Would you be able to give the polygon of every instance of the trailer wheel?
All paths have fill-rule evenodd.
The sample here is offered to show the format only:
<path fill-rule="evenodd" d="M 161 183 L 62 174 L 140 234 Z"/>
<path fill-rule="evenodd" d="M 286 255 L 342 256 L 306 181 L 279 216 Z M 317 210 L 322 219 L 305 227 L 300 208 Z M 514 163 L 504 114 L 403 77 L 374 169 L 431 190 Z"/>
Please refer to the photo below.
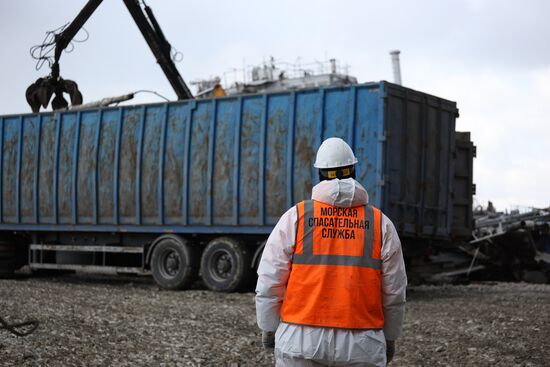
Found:
<path fill-rule="evenodd" d="M 10 243 L 4 242 L 0 242 L 0 278 L 10 277 L 14 274 L 16 266 L 16 257 L 15 246 Z"/>
<path fill-rule="evenodd" d="M 16 262 L 14 258 L 0 258 L 0 278 L 8 278 L 12 277 L 15 271 L 16 266 Z"/>
<path fill-rule="evenodd" d="M 243 244 L 234 239 L 226 237 L 219 237 L 209 242 L 203 253 L 201 260 L 201 273 L 202 279 L 206 285 L 210 290 L 222 292 L 232 292 L 240 289 L 248 283 L 251 273 L 251 254 Z"/>
<path fill-rule="evenodd" d="M 151 268 L 154 280 L 162 289 L 177 290 L 188 288 L 196 278 L 198 273 L 198 257 L 196 254 L 196 249 L 189 245 L 185 240 L 178 236 L 168 236 L 159 240 L 153 250 L 151 261 Z"/>

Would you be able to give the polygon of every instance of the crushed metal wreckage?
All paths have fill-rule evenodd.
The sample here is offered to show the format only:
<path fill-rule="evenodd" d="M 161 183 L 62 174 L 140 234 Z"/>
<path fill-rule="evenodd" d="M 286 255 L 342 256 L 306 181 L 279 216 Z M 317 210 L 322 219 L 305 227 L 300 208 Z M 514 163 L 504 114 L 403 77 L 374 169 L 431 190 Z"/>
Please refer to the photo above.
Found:
<path fill-rule="evenodd" d="M 475 226 L 472 240 L 460 248 L 472 256 L 471 267 L 475 264 L 482 265 L 486 268 L 480 275 L 485 279 L 523 281 L 537 283 L 546 283 L 550 281 L 550 208 L 540 209 L 532 209 L 521 213 L 517 210 L 505 213 L 496 211 L 490 201 L 488 208 L 474 211 Z"/>
<path fill-rule="evenodd" d="M 488 209 L 477 208 L 473 213 L 475 224 L 471 239 L 456 246 L 436 246 L 428 248 L 423 256 L 412 256 L 407 264 L 410 283 L 463 283 L 472 280 L 515 281 L 523 281 L 533 283 L 550 283 L 550 208 L 542 209 L 531 209 L 521 213 L 517 210 L 509 212 L 497 212 L 489 201 Z"/>

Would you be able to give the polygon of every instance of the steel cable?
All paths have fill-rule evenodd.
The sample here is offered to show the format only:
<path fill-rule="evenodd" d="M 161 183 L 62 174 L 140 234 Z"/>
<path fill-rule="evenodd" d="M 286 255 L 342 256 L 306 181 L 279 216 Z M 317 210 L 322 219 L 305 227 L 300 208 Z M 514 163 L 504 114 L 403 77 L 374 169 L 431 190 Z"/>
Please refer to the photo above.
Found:
<path fill-rule="evenodd" d="M 51 69 L 54 60 L 54 54 L 56 46 L 56 37 L 63 33 L 64 30 L 68 27 L 70 23 L 66 23 L 66 24 L 53 30 L 47 32 L 42 44 L 32 46 L 29 51 L 32 58 L 34 58 L 37 62 L 35 69 L 40 70 L 46 61 Z M 84 37 L 81 39 L 77 39 L 73 38 L 68 44 L 66 49 L 62 50 L 66 53 L 71 53 L 74 49 L 74 43 L 81 43 L 86 42 L 89 38 L 89 33 L 83 26 L 80 31 L 84 31 Z"/>
<path fill-rule="evenodd" d="M 22 337 L 26 336 L 34 332 L 38 327 L 39 321 L 34 319 L 23 322 L 10 324 L 1 317 L 0 318 L 0 330 L 5 329 L 11 333 L 17 336 Z"/>

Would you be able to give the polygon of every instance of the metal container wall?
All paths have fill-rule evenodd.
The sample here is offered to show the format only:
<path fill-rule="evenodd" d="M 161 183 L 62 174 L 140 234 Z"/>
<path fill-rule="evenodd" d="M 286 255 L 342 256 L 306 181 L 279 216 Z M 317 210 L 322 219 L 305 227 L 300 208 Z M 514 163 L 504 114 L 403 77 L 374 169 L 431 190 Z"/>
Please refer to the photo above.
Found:
<path fill-rule="evenodd" d="M 385 193 L 382 205 L 383 210 L 395 223 L 400 235 L 418 238 L 434 238 L 447 239 L 451 233 L 453 214 L 452 190 L 454 169 L 453 153 L 455 148 L 455 121 L 458 114 L 456 103 L 399 86 L 389 83 L 385 84 L 384 124 L 386 139 L 384 162 L 385 187 L 381 190 Z"/>
<path fill-rule="evenodd" d="M 452 213 L 451 189 L 453 171 L 451 154 L 454 148 L 454 124 L 457 111 L 454 103 L 385 82 L 353 86 L 226 98 L 27 115 L 0 116 L 0 230 L 101 231 L 204 233 L 268 233 L 283 212 L 302 199 L 309 198 L 312 185 L 319 180 L 312 165 L 317 147 L 326 137 L 340 136 L 350 144 L 358 157 L 357 178 L 367 189 L 372 203 L 382 208 L 396 224 L 402 235 L 433 238 L 446 238 L 450 236 Z"/>

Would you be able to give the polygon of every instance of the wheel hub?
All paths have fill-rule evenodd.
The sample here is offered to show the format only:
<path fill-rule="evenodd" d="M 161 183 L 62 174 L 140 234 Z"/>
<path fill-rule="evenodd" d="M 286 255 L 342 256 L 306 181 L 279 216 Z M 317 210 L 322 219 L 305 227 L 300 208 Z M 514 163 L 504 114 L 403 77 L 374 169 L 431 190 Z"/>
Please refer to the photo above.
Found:
<path fill-rule="evenodd" d="M 232 267 L 231 257 L 226 252 L 222 252 L 214 257 L 214 267 L 215 275 L 220 278 L 225 279 L 229 277 L 231 273 Z"/>
<path fill-rule="evenodd" d="M 164 258 L 163 265 L 163 269 L 165 273 L 169 276 L 173 277 L 173 276 L 177 275 L 178 271 L 179 271 L 181 262 L 180 259 L 179 254 L 175 251 L 171 251 L 167 252 Z"/>

